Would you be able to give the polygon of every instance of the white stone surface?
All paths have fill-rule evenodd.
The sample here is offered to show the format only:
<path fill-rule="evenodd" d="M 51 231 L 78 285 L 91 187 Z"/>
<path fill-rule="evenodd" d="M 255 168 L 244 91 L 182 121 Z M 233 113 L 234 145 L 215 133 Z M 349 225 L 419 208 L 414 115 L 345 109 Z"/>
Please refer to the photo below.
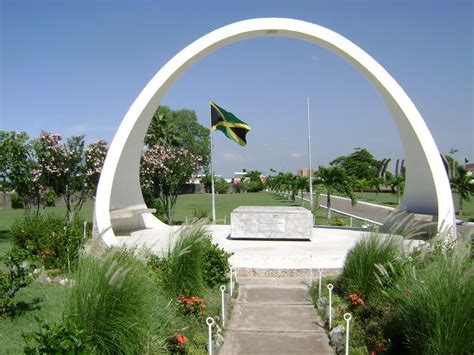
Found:
<path fill-rule="evenodd" d="M 310 240 L 312 235 L 313 225 L 313 217 L 310 211 L 302 207 L 278 206 L 242 206 L 233 210 L 231 214 L 231 239 L 244 239 L 248 238 L 255 239 L 285 239 Z"/>
<path fill-rule="evenodd" d="M 237 41 L 262 36 L 279 36 L 295 38 L 308 41 L 332 51 L 350 63 L 368 79 L 378 92 L 391 112 L 405 151 L 407 172 L 405 192 L 401 206 L 409 212 L 438 215 L 438 225 L 455 229 L 455 218 L 452 197 L 448 179 L 436 145 L 423 119 L 414 104 L 400 86 L 380 64 L 355 44 L 337 33 L 318 25 L 303 21 L 283 18 L 261 18 L 237 22 L 218 29 L 200 38 L 185 48 L 174 57 L 156 74 L 139 95 L 128 111 L 118 129 L 109 149 L 98 185 L 94 215 L 94 234 L 101 237 L 107 245 L 117 244 L 110 215 L 111 210 L 128 208 L 134 206 L 139 209 L 146 208 L 140 188 L 139 171 L 140 156 L 143 148 L 143 140 L 152 117 L 165 94 L 179 77 L 184 72 L 194 63 L 216 49 Z M 150 212 L 134 216 L 127 224 L 129 229 L 160 228 L 165 235 L 168 231 L 168 227 L 157 219 Z"/>
<path fill-rule="evenodd" d="M 307 269 L 311 268 L 332 269 L 342 268 L 347 253 L 361 237 L 368 234 L 364 231 L 332 228 L 325 228 L 317 227 L 313 229 L 313 237 L 311 241 L 277 241 L 255 240 L 238 240 L 230 239 L 230 225 L 211 225 L 207 227 L 212 236 L 213 242 L 218 244 L 227 251 L 234 253 L 229 261 L 235 268 L 262 269 Z M 173 242 L 180 228 L 176 226 L 170 229 L 170 233 L 166 234 L 162 231 L 153 229 L 138 231 L 127 237 L 117 237 L 120 245 L 130 248 L 147 249 L 158 255 L 165 255 L 168 248 Z M 416 246 L 417 241 L 409 242 L 404 242 L 406 248 Z"/>

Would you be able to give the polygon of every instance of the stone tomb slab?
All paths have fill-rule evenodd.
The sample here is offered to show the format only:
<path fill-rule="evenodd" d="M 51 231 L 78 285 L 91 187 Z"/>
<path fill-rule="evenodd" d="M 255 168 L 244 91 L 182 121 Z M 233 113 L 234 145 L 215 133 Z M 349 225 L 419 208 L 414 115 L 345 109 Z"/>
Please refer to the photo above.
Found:
<path fill-rule="evenodd" d="M 231 212 L 231 239 L 246 239 L 289 240 L 310 240 L 312 236 L 313 224 L 313 217 L 310 211 L 302 207 L 287 207 L 265 206 L 241 206 Z"/>

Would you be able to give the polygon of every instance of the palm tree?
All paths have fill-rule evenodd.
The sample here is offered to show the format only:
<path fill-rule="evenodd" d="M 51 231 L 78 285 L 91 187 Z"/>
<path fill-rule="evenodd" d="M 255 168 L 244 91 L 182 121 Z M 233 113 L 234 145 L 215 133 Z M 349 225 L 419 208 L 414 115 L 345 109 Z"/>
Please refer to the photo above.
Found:
<path fill-rule="evenodd" d="M 375 199 L 377 202 L 378 198 L 378 194 L 380 191 L 380 184 L 381 186 L 384 182 L 384 179 L 380 177 L 376 177 L 369 180 L 368 183 L 372 190 L 375 191 Z"/>
<path fill-rule="evenodd" d="M 338 193 L 342 195 L 350 198 L 353 206 L 356 202 L 356 198 L 353 192 L 353 183 L 352 179 L 348 176 L 346 172 L 342 167 L 336 166 L 332 166 L 327 168 L 323 167 L 319 167 L 318 171 L 315 174 L 315 178 L 314 184 L 319 187 L 326 191 L 327 197 L 327 219 L 330 220 L 331 216 L 331 195 L 334 193 Z"/>
<path fill-rule="evenodd" d="M 474 176 L 468 175 L 466 170 L 461 166 L 457 166 L 457 171 L 452 178 L 451 182 L 451 186 L 453 190 L 459 194 L 459 203 L 458 214 L 461 215 L 463 214 L 463 201 L 469 201 L 471 195 L 474 195 Z"/>
<path fill-rule="evenodd" d="M 405 179 L 403 175 L 395 175 L 390 182 L 391 190 L 392 188 L 392 193 L 397 193 L 398 205 L 400 205 L 401 197 L 403 194 L 405 186 Z"/>
<path fill-rule="evenodd" d="M 304 194 L 305 192 L 309 192 L 309 178 L 304 176 L 295 176 L 295 183 L 297 188 L 301 195 L 301 205 L 303 205 L 304 201 Z"/>
<path fill-rule="evenodd" d="M 355 181 L 354 188 L 358 190 L 360 194 L 359 197 L 360 198 L 364 197 L 363 196 L 364 191 L 369 189 L 370 186 L 369 181 L 364 178 L 365 179 L 359 179 Z"/>

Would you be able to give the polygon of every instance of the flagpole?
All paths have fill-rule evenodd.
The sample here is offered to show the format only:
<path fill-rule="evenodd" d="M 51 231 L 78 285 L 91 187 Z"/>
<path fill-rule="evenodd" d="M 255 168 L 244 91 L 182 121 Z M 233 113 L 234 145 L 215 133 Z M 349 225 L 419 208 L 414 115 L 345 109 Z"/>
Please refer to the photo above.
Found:
<path fill-rule="evenodd" d="M 310 118 L 310 106 L 309 97 L 307 97 L 307 116 L 308 136 L 308 150 L 309 170 L 309 183 L 310 199 L 310 203 L 311 211 L 313 208 L 313 198 L 312 177 L 312 169 L 311 148 L 311 139 Z"/>
<path fill-rule="evenodd" d="M 211 184 L 212 206 L 212 221 L 215 225 L 216 220 L 215 205 L 215 190 L 214 179 L 213 158 L 213 144 L 212 127 L 212 123 L 211 104 L 211 100 L 209 100 L 209 108 L 210 130 L 210 158 L 211 180 Z"/>

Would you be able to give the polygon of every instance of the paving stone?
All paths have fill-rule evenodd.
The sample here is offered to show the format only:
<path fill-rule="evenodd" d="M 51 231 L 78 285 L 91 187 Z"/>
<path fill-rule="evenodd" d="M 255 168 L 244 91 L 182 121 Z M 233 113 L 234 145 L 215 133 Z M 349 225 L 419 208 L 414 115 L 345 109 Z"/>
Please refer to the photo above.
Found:
<path fill-rule="evenodd" d="M 280 333 L 278 332 L 236 332 L 226 335 L 224 345 L 220 350 L 219 355 L 250 355 L 265 354 L 286 355 L 295 354 L 302 355 L 309 354 L 316 355 L 334 354 L 332 348 L 327 344 L 328 340 L 327 336 L 323 334 Z"/>
<path fill-rule="evenodd" d="M 240 286 L 239 294 L 231 316 L 226 326 L 224 344 L 218 354 L 223 355 L 233 355 L 274 354 L 278 355 L 303 354 L 335 354 L 329 343 L 329 339 L 323 327 L 323 322 L 317 315 L 309 297 L 308 287 L 304 285 L 304 280 L 281 278 L 243 278 L 239 280 Z"/>

